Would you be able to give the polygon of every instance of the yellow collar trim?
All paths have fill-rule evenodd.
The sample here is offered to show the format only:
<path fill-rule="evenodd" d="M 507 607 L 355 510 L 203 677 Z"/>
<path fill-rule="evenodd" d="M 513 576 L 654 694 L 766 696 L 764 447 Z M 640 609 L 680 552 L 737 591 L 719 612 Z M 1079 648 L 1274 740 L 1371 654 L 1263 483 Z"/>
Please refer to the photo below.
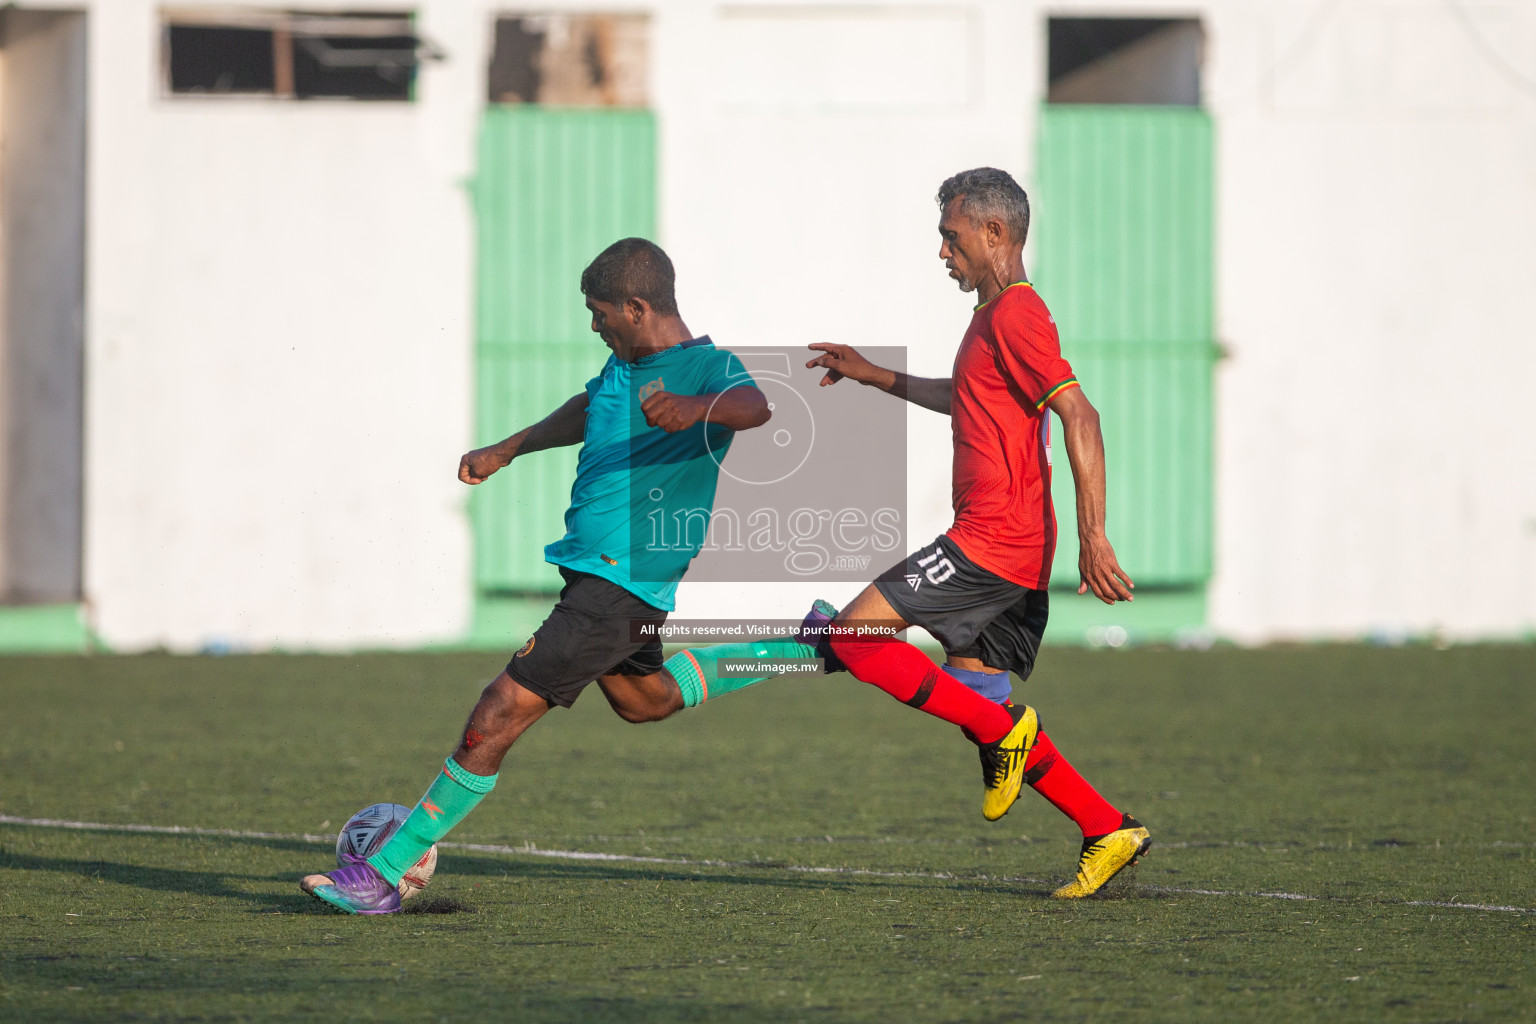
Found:
<path fill-rule="evenodd" d="M 979 304 L 974 307 L 973 312 L 978 311 L 995 300 L 1008 291 L 1014 288 L 1021 287 L 1032 288 L 1032 284 L 1027 281 L 1015 282 L 1007 286 L 991 299 Z"/>

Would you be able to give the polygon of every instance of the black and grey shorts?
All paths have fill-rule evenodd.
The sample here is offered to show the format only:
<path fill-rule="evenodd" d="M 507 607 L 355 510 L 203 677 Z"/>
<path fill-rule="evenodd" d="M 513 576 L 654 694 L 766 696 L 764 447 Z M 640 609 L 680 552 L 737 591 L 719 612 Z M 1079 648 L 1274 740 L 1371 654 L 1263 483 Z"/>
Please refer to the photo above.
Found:
<path fill-rule="evenodd" d="M 553 704 L 570 707 L 585 687 L 599 677 L 612 674 L 648 675 L 661 670 L 664 660 L 662 644 L 654 635 L 644 640 L 633 640 L 632 621 L 664 623 L 668 613 L 647 603 L 616 584 L 600 577 L 559 567 L 565 582 L 557 604 L 536 632 L 508 663 L 505 670 L 514 681 Z"/>
<path fill-rule="evenodd" d="M 916 551 L 876 579 L 875 584 L 903 619 L 930 632 L 951 656 L 979 658 L 988 668 L 1011 671 L 1025 681 L 1032 671 L 1048 619 L 1048 592 L 1044 589 L 1031 589 L 1003 578 L 971 561 L 954 541 L 942 534 L 936 541 Z"/>

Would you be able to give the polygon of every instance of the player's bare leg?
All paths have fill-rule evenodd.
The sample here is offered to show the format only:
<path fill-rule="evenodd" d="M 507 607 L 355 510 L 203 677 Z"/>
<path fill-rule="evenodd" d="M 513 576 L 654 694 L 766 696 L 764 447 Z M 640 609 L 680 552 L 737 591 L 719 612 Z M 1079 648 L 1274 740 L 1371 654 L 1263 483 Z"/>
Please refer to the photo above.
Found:
<path fill-rule="evenodd" d="M 550 710 L 550 702 L 523 687 L 503 671 L 485 689 L 467 721 L 461 741 L 452 757 L 460 766 L 477 775 L 491 776 L 496 774 L 507 752 L 525 730 Z"/>
<path fill-rule="evenodd" d="M 306 877 L 301 882 L 302 890 L 345 912 L 369 914 L 389 913 L 399 909 L 398 875 L 463 820 L 495 785 L 502 761 L 520 736 L 551 709 L 551 701 L 529 690 L 503 671 L 483 690 L 464 727 L 460 743 L 420 802 L 378 853 L 365 862 Z M 606 674 L 597 681 L 616 712 L 630 722 L 656 721 L 684 708 L 681 690 L 669 674 L 661 671 L 647 675 Z"/>
<path fill-rule="evenodd" d="M 350 913 L 388 913 L 399 908 L 396 871 L 403 871 L 468 815 L 495 784 L 502 760 L 524 731 L 551 709 L 551 701 L 529 690 L 504 671 L 486 687 L 466 723 L 460 744 L 406 821 L 370 861 L 303 878 L 301 889 L 335 907 Z M 725 645 L 679 653 L 669 664 L 692 673 L 687 691 L 667 667 L 648 674 L 608 673 L 596 680 L 613 710 L 631 724 L 658 721 L 704 701 L 713 679 L 715 696 L 754 684 L 772 676 L 718 679 L 714 671 L 719 663 L 759 658 L 824 659 L 827 672 L 841 669 L 831 656 L 824 630 L 836 610 L 818 601 L 794 638 L 739 645 Z"/>
<path fill-rule="evenodd" d="M 385 914 L 400 909 L 399 880 L 416 860 L 469 814 L 494 786 L 501 761 L 520 735 L 551 708 L 549 702 L 519 684 L 504 671 L 486 687 L 467 721 L 459 746 L 408 818 L 372 858 L 325 873 L 305 876 L 300 889 L 341 911 L 358 914 Z"/>
<path fill-rule="evenodd" d="M 642 723 L 662 720 L 685 708 L 683 695 L 677 682 L 670 673 L 664 670 L 646 675 L 611 674 L 600 677 L 597 683 L 617 715 L 628 723 Z"/>

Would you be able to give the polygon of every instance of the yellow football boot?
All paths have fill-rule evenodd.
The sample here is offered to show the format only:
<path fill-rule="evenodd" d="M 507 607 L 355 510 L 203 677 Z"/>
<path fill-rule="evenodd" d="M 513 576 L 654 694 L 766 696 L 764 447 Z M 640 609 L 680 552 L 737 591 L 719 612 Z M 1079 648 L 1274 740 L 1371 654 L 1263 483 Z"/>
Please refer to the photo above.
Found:
<path fill-rule="evenodd" d="M 1033 708 L 1021 705 L 1008 705 L 1007 709 L 1013 717 L 1015 724 L 1007 735 L 995 743 L 979 747 L 985 790 L 982 809 L 984 818 L 992 822 L 1005 815 L 1021 792 L 1025 762 L 1036 741 L 1040 729 L 1038 717 Z"/>
<path fill-rule="evenodd" d="M 1130 815 L 1125 814 L 1119 829 L 1105 835 L 1084 839 L 1076 876 L 1073 881 L 1055 891 L 1052 896 L 1059 899 L 1079 899 L 1095 893 L 1125 868 L 1136 864 L 1149 850 L 1152 844 L 1149 831 Z"/>

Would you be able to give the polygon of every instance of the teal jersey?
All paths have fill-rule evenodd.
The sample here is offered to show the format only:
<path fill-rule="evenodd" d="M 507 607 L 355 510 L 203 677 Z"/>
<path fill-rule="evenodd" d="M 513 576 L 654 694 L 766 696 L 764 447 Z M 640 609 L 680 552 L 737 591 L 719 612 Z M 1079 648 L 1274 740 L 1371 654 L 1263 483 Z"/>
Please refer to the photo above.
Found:
<path fill-rule="evenodd" d="M 586 384 L 588 402 L 583 442 L 565 521 L 566 535 L 544 549 L 547 562 L 607 579 L 652 605 L 668 612 L 674 608 L 676 587 L 704 541 L 714 502 L 719 470 L 735 432 L 716 424 L 701 423 L 672 435 L 646 423 L 640 404 L 652 394 L 663 391 L 686 396 L 717 393 L 739 386 L 756 386 L 738 358 L 703 336 L 629 363 L 610 356 L 601 373 Z"/>

